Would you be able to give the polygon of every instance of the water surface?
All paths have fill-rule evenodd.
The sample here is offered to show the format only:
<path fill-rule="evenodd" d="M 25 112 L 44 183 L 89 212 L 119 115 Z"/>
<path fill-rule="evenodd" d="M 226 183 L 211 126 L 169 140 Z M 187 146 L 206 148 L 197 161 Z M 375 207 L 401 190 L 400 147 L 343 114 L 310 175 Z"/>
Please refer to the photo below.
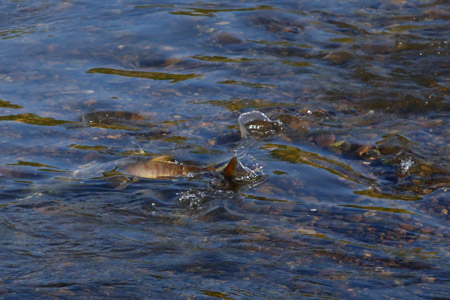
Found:
<path fill-rule="evenodd" d="M 446 299 L 449 285 L 449 189 L 450 185 L 449 6 L 445 1 L 230 1 L 205 2 L 189 1 L 49 1 L 3 1 L 0 5 L 0 203 L 0 295 L 6 299 L 42 298 L 71 299 L 305 299 Z M 159 155 L 171 155 L 178 161 L 207 166 L 223 163 L 237 155 L 245 166 L 266 174 L 258 183 L 233 186 L 223 183 L 219 173 L 209 172 L 186 178 L 153 180 L 143 179 L 123 185 L 121 167 Z M 237 121 L 240 114 L 256 110 L 281 123 L 283 130 L 242 139 Z"/>

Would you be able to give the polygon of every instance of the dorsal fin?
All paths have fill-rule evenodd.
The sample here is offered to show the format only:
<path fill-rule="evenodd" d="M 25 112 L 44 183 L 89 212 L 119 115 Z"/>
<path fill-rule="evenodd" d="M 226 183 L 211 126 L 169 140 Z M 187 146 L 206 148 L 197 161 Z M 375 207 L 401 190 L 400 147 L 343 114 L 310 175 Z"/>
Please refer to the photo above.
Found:
<path fill-rule="evenodd" d="M 238 161 L 236 157 L 233 157 L 229 162 L 225 168 L 222 173 L 226 180 L 234 180 L 237 176 L 237 169 Z"/>
<path fill-rule="evenodd" d="M 163 162 L 172 163 L 174 162 L 174 158 L 172 156 L 168 155 L 160 155 L 162 156 L 157 156 L 149 160 L 152 162 Z"/>

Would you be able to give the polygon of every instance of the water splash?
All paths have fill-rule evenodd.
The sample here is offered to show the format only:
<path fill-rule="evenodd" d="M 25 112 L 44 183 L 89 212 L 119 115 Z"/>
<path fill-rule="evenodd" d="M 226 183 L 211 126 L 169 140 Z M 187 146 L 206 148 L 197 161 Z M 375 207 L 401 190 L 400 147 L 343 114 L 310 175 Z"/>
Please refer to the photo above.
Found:
<path fill-rule="evenodd" d="M 414 162 L 410 156 L 401 159 L 400 166 L 400 172 L 402 175 L 406 175 L 411 167 L 413 166 Z"/>
<path fill-rule="evenodd" d="M 250 111 L 252 112 L 243 113 L 239 116 L 238 121 L 242 139 L 250 137 L 257 138 L 263 138 L 272 137 L 276 135 L 281 132 L 282 124 L 279 120 L 273 121 L 263 113 L 259 111 Z"/>

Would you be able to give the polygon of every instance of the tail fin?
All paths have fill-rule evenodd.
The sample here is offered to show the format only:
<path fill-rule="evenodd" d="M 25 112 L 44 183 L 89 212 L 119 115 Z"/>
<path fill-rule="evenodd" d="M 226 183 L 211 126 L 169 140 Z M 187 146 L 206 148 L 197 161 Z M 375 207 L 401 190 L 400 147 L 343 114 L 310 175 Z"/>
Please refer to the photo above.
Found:
<path fill-rule="evenodd" d="M 238 161 L 236 157 L 233 157 L 229 162 L 225 168 L 222 173 L 225 179 L 229 180 L 233 180 L 236 179 L 237 175 L 237 171 Z"/>

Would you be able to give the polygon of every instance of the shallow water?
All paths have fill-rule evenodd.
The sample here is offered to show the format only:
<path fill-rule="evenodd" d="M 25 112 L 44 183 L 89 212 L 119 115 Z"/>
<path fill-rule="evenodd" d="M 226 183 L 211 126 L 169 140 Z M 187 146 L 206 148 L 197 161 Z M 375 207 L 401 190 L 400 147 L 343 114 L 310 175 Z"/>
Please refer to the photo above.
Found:
<path fill-rule="evenodd" d="M 204 2 L 188 1 L 49 1 L 4 1 L 0 3 L 0 213 L 0 296 L 5 299 L 44 298 L 111 299 L 445 299 L 449 282 L 449 190 L 450 186 L 449 5 L 444 1 L 235 1 Z M 226 184 L 218 173 L 208 172 L 191 177 L 159 180 L 143 179 L 125 184 L 119 168 L 160 155 L 172 155 L 177 161 L 206 166 L 224 163 L 236 154 L 245 166 L 266 174 L 261 181 L 237 185 Z M 241 139 L 238 122 L 240 114 L 259 110 L 283 128 Z"/>

